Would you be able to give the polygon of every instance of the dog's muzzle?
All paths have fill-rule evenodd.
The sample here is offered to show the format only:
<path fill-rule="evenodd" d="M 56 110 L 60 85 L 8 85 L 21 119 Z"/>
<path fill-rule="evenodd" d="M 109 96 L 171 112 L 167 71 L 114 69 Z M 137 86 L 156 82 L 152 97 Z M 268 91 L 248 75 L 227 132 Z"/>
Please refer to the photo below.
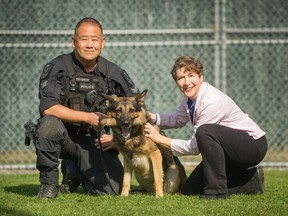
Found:
<path fill-rule="evenodd" d="M 123 138 L 128 139 L 130 138 L 131 128 L 132 130 L 132 126 L 129 122 L 125 122 L 121 124 L 121 130 Z"/>

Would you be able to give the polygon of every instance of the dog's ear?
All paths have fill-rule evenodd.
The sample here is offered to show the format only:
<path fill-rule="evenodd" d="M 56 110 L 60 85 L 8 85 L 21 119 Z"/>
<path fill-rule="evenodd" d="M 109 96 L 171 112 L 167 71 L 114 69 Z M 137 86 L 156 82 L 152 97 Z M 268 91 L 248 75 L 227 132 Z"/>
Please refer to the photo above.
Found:
<path fill-rule="evenodd" d="M 117 97 L 118 96 L 112 95 L 107 95 L 100 92 L 99 95 L 104 98 L 110 101 L 114 101 Z"/>
<path fill-rule="evenodd" d="M 103 106 L 106 111 L 103 113 L 106 113 L 109 109 L 109 108 L 113 102 L 118 100 L 118 97 L 115 95 L 108 95 L 101 93 L 98 94 L 105 99 L 104 100 Z"/>
<path fill-rule="evenodd" d="M 145 90 L 136 96 L 136 99 L 139 104 L 141 104 L 142 107 L 144 104 L 145 97 L 148 91 L 148 89 L 145 89 Z"/>

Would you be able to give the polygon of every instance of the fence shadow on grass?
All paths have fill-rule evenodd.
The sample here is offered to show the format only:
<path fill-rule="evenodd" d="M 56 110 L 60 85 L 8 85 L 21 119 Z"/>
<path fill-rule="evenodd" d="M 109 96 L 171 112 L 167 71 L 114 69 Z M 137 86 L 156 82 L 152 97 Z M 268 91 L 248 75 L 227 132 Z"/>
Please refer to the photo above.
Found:
<path fill-rule="evenodd" d="M 37 195 L 40 186 L 37 184 L 24 184 L 20 185 L 14 186 L 9 186 L 4 188 L 5 192 L 13 193 L 18 194 L 23 196 L 34 197 Z M 145 191 L 144 193 L 139 185 L 131 185 L 131 194 L 145 194 Z M 79 187 L 76 193 L 79 194 L 86 194 L 81 185 Z"/>
<path fill-rule="evenodd" d="M 24 185 L 10 186 L 4 188 L 4 189 L 6 192 L 13 193 L 25 196 L 32 197 L 36 196 L 38 192 L 39 188 L 39 185 L 35 184 L 22 184 Z"/>
<path fill-rule="evenodd" d="M 14 209 L 1 205 L 0 206 L 0 211 L 2 215 L 18 215 L 25 216 L 29 216 L 33 215 L 31 213 L 27 211 Z"/>

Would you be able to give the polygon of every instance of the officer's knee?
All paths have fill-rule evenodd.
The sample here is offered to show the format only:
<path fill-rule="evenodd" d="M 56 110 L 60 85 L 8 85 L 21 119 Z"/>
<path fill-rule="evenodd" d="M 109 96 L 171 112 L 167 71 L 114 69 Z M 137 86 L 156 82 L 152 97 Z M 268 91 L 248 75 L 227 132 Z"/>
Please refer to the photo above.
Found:
<path fill-rule="evenodd" d="M 53 116 L 51 116 L 47 115 L 49 116 L 44 116 L 41 118 L 37 127 L 37 131 L 36 132 L 38 137 L 40 137 L 48 139 L 59 139 L 63 131 L 63 129 L 60 129 L 64 127 L 64 126 L 61 120 Z"/>

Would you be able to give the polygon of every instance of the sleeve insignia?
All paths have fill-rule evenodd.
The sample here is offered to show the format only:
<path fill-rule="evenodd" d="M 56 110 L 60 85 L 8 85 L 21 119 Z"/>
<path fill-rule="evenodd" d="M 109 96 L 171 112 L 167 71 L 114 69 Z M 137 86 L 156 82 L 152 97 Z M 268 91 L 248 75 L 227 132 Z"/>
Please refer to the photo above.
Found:
<path fill-rule="evenodd" d="M 45 65 L 42 72 L 41 79 L 47 79 L 50 72 L 54 65 L 53 63 L 49 63 Z"/>

